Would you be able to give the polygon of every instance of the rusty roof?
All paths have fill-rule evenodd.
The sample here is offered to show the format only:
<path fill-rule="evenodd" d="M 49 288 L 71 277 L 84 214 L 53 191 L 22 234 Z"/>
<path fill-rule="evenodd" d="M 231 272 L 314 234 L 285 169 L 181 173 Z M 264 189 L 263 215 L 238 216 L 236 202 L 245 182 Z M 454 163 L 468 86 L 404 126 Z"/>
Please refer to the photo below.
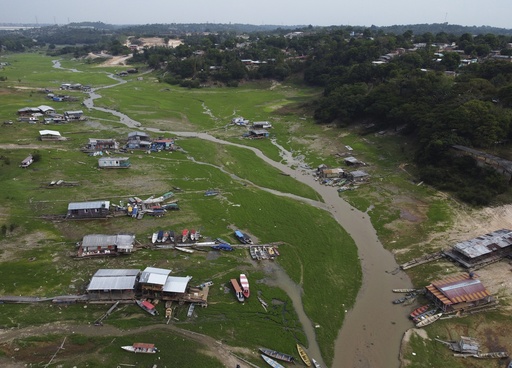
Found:
<path fill-rule="evenodd" d="M 508 247 L 512 245 L 512 230 L 506 229 L 501 229 L 491 233 L 485 234 L 469 240 L 457 243 L 453 247 L 454 250 L 469 258 L 475 258 Z"/>
<path fill-rule="evenodd" d="M 470 301 L 480 300 L 490 296 L 490 294 L 480 281 L 473 276 L 473 279 L 467 274 L 461 274 L 438 281 L 434 282 L 426 288 L 445 305 L 450 305 Z"/>

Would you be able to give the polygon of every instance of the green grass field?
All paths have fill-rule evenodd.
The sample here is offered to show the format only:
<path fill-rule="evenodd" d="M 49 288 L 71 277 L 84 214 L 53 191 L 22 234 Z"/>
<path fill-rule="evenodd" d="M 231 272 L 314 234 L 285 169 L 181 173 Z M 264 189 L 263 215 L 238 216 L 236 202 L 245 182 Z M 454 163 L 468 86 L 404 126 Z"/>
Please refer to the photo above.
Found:
<path fill-rule="evenodd" d="M 315 330 L 325 363 L 332 362 L 334 342 L 344 319 L 344 310 L 352 305 L 360 287 L 362 275 L 355 245 L 347 233 L 324 211 L 261 189 L 266 188 L 315 200 L 320 198 L 311 188 L 285 176 L 246 149 L 204 141 L 196 138 L 179 138 L 176 143 L 186 152 L 128 153 L 133 166 L 127 170 L 98 170 L 96 157 L 90 157 L 80 151 L 89 138 L 115 138 L 122 142 L 130 130 L 113 115 L 95 110 L 87 110 L 80 104 L 85 94 L 72 91 L 78 102 L 50 102 L 41 88 L 57 89 L 61 83 L 80 83 L 100 87 L 115 83 L 106 75 L 117 70 L 74 60 L 62 60 L 62 66 L 79 72 L 52 68 L 52 59 L 40 53 L 2 55 L 11 64 L 0 71 L 8 79 L 0 83 L 0 121 L 15 120 L 18 108 L 50 104 L 59 111 L 84 109 L 89 121 L 55 125 L 18 123 L 0 126 L 0 197 L 2 201 L 0 244 L 0 294 L 47 296 L 81 293 L 97 268 L 143 268 L 152 266 L 172 269 L 176 276 L 193 275 L 193 285 L 212 279 L 208 308 L 197 308 L 194 318 L 186 319 L 187 306 L 177 308 L 175 326 L 207 335 L 231 345 L 255 349 L 262 345 L 292 353 L 296 342 L 306 344 L 304 333 L 289 296 L 281 289 L 267 285 L 268 274 L 260 267 L 252 266 L 247 251 L 238 250 L 211 258 L 201 251 L 190 255 L 168 251 L 140 250 L 128 257 L 76 260 L 70 256 L 83 236 L 94 233 L 134 232 L 139 242 L 145 244 L 152 233 L 159 229 L 198 228 L 205 237 L 220 237 L 234 242 L 233 227 L 247 231 L 262 243 L 283 241 L 277 262 L 303 290 L 302 302 L 309 319 L 322 327 Z M 94 104 L 121 111 L 150 129 L 152 136 L 173 137 L 172 131 L 207 132 L 226 141 L 258 148 L 272 160 L 281 161 L 277 147 L 268 140 L 245 140 L 241 138 L 244 128 L 227 125 L 233 117 L 242 116 L 252 121 L 267 120 L 273 122 L 272 139 L 295 155 L 304 155 L 306 163 L 314 167 L 322 163 L 344 166 L 339 154 L 349 144 L 367 164 L 372 177 L 371 183 L 342 193 L 343 198 L 361 211 L 367 211 L 382 243 L 396 254 L 399 263 L 447 245 L 440 239 L 421 248 L 413 245 L 428 239 L 430 234 L 448 229 L 452 222 L 452 204 L 428 187 L 415 182 L 411 161 L 412 150 L 396 136 L 361 135 L 358 131 L 317 125 L 296 106 L 318 95 L 321 91 L 291 84 L 274 85 L 264 82 L 245 85 L 239 88 L 210 88 L 191 90 L 158 83 L 155 74 L 137 74 L 126 78 L 127 83 L 97 92 L 104 96 Z M 152 334 L 138 333 L 130 337 L 105 336 L 100 339 L 79 335 L 72 341 L 69 351 L 83 350 L 78 361 L 92 367 L 155 363 L 149 356 L 141 360 L 120 350 L 119 346 L 137 339 L 153 339 L 166 349 L 161 358 L 178 362 L 192 361 L 191 366 L 220 367 L 219 362 L 203 354 L 198 343 L 156 329 Z M 65 214 L 68 202 L 105 199 L 117 203 L 135 195 L 141 198 L 160 195 L 178 186 L 184 190 L 175 194 L 181 209 L 160 218 L 145 218 L 139 221 L 126 217 L 92 221 L 46 221 L 42 215 Z M 35 326 L 62 321 L 73 324 L 90 324 L 107 310 L 106 305 L 22 305 L 0 304 L 0 325 L 5 328 Z M 413 367 L 443 365 L 464 366 L 441 347 L 425 344 L 425 340 L 412 336 L 408 357 Z M 165 323 L 163 317 L 153 318 L 144 314 L 134 305 L 125 305 L 104 322 L 124 330 Z M 266 312 L 254 298 L 242 305 L 236 302 L 227 282 L 243 271 L 249 275 L 253 295 L 260 293 L 265 300 L 274 302 Z M 438 264 L 430 264 L 410 271 L 414 284 L 419 286 L 448 271 Z M 57 129 L 69 140 L 61 142 L 40 142 L 38 138 L 40 129 Z M 27 169 L 18 168 L 19 163 L 30 153 L 36 153 L 42 158 Z M 80 185 L 50 189 L 47 184 L 54 179 L 76 182 Z M 454 325 L 444 321 L 425 329 L 439 335 Z M 500 313 L 488 314 L 488 323 L 509 324 Z M 18 340 L 19 345 L 46 347 L 28 338 Z M 204 197 L 204 190 L 216 188 L 221 194 L 215 197 Z M 75 364 L 71 353 L 60 358 L 63 364 Z M 415 221 L 403 221 L 402 215 L 410 209 Z M 244 354 L 252 363 L 263 364 L 256 356 Z M 51 341 L 58 346 L 63 335 L 52 335 Z M 40 355 L 40 363 L 53 352 Z"/>
<path fill-rule="evenodd" d="M 312 199 L 320 199 L 312 189 L 278 172 L 246 149 L 220 145 L 195 139 L 180 139 L 178 143 L 187 153 L 176 152 L 147 155 L 141 152 L 128 153 L 133 166 L 128 170 L 98 170 L 96 157 L 87 156 L 78 149 L 90 138 L 115 138 L 123 141 L 130 130 L 117 122 L 115 117 L 92 110 L 85 113 L 90 117 L 89 122 L 43 127 L 37 124 L 16 123 L 12 126 L 1 126 L 0 144 L 15 145 L 1 150 L 0 173 L 4 214 L 0 221 L 5 230 L 2 241 L 0 293 L 44 296 L 81 292 L 97 268 L 143 268 L 149 265 L 173 269 L 177 275 L 192 275 L 196 281 L 213 280 L 216 286 L 209 292 L 210 307 L 198 310 L 196 319 L 186 321 L 184 308 L 182 326 L 226 341 L 230 344 L 255 348 L 264 343 L 290 352 L 297 341 L 306 344 L 302 329 L 288 296 L 279 289 L 267 286 L 264 281 L 267 275 L 250 264 L 248 252 L 239 250 L 210 261 L 201 252 L 190 256 L 167 251 L 142 250 L 128 257 L 76 261 L 70 257 L 75 245 L 85 234 L 133 231 L 141 242 L 146 242 L 151 233 L 161 228 L 179 230 L 185 227 L 200 229 L 204 236 L 220 237 L 234 241 L 232 227 L 248 231 L 262 243 L 283 241 L 278 262 L 304 290 L 303 304 L 309 318 L 322 326 L 317 336 L 325 361 L 332 359 L 334 340 L 344 318 L 339 304 L 352 305 L 362 278 L 355 245 L 346 232 L 338 226 L 328 213 L 288 198 L 273 195 L 258 188 L 263 187 Z M 131 79 L 126 84 L 99 92 L 104 96 L 95 105 L 118 109 L 145 125 L 165 130 L 213 130 L 222 128 L 235 116 L 241 115 L 254 120 L 271 120 L 274 109 L 308 95 L 297 89 L 284 87 L 273 90 L 257 85 L 240 88 L 192 91 L 158 84 L 151 75 L 145 75 L 142 81 Z M 1 106 L 0 119 L 14 119 L 17 108 L 50 104 L 60 111 L 82 108 L 79 103 L 55 103 L 48 101 L 38 88 L 55 88 L 65 82 L 99 85 L 110 84 L 102 69 L 89 65 L 66 62 L 62 66 L 79 69 L 80 74 L 51 68 L 51 59 L 39 54 L 9 55 L 11 65 L 2 72 L 9 78 L 0 85 L 9 102 Z M 117 203 L 133 196 L 159 195 L 179 186 L 183 191 L 175 194 L 182 209 L 160 218 L 146 218 L 140 221 L 125 217 L 106 220 L 50 222 L 40 218 L 46 214 L 65 214 L 68 202 L 104 199 Z M 52 305 L 40 306 L 36 315 L 32 306 L 2 305 L 5 326 L 27 326 L 56 321 L 90 322 L 104 313 L 104 307 L 91 306 L 85 310 L 79 306 L 62 307 L 58 315 Z M 256 298 L 241 306 L 234 299 L 227 282 L 242 271 L 249 274 L 255 295 L 259 292 L 265 299 L 280 301 L 265 312 Z M 149 320 L 133 305 L 106 322 L 125 329 L 146 325 Z M 62 142 L 39 142 L 39 129 L 56 129 L 69 140 Z M 17 164 L 30 153 L 37 153 L 41 159 L 27 169 L 20 169 Z M 253 143 L 270 156 L 278 159 L 276 147 L 262 141 Z M 58 179 L 80 183 L 76 186 L 48 189 L 47 183 Z M 222 137 L 241 143 L 239 130 L 229 128 L 228 132 L 219 130 Z M 221 195 L 209 198 L 202 194 L 209 188 L 220 189 Z M 282 127 L 274 123 L 276 137 L 288 129 L 284 122 Z"/>

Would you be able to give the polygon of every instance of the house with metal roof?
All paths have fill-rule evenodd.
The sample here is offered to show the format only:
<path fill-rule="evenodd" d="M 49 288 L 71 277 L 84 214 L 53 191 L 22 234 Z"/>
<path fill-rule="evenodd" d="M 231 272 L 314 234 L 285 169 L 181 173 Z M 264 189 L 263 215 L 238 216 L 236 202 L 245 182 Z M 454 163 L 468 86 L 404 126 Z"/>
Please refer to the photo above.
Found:
<path fill-rule="evenodd" d="M 98 218 L 106 218 L 110 213 L 110 201 L 92 201 L 90 202 L 72 202 L 68 204 L 68 209 L 66 217 L 68 219 L 75 219 Z"/>
<path fill-rule="evenodd" d="M 113 235 L 91 234 L 83 237 L 82 242 L 77 243 L 78 249 L 77 255 L 80 257 L 105 256 L 133 253 L 134 248 L 135 238 L 135 234 L 121 234 Z"/>
<path fill-rule="evenodd" d="M 59 131 L 51 130 L 40 130 L 39 133 L 39 137 L 41 141 L 59 141 L 67 139 L 63 137 L 62 137 Z"/>
<path fill-rule="evenodd" d="M 491 233 L 485 234 L 472 239 L 457 243 L 450 249 L 443 251 L 445 255 L 462 266 L 469 269 L 475 269 L 498 261 L 506 257 L 512 257 L 512 230 L 506 229 L 501 229 Z"/>
<path fill-rule="evenodd" d="M 436 281 L 427 286 L 425 296 L 429 299 L 440 309 L 445 313 L 468 310 L 477 307 L 494 302 L 495 300 L 474 273 L 452 276 L 442 280 Z"/>
<path fill-rule="evenodd" d="M 147 267 L 142 273 L 139 280 L 143 295 L 146 296 L 150 294 L 153 296 L 155 292 L 162 292 L 167 281 L 168 276 L 172 270 L 152 267 Z"/>
<path fill-rule="evenodd" d="M 137 280 L 140 270 L 136 269 L 99 269 L 93 276 L 87 288 L 90 300 L 127 300 L 134 299 Z"/>
<path fill-rule="evenodd" d="M 87 152 L 95 152 L 109 150 L 113 151 L 114 150 L 118 150 L 119 148 L 119 143 L 114 139 L 100 139 L 90 138 L 89 137 L 88 142 L 84 148 L 83 147 L 82 151 Z"/>
<path fill-rule="evenodd" d="M 42 113 L 46 115 L 50 114 L 55 113 L 55 109 L 49 106 L 45 105 L 41 105 L 37 107 L 40 111 Z"/>
<path fill-rule="evenodd" d="M 150 136 L 146 133 L 144 132 L 135 131 L 128 133 L 128 137 L 126 147 L 128 149 L 142 149 L 146 150 L 150 148 L 152 142 Z"/>
<path fill-rule="evenodd" d="M 65 110 L 64 115 L 68 121 L 71 120 L 80 120 L 83 118 L 83 114 L 84 114 L 82 110 L 76 110 L 74 111 L 66 111 Z"/>

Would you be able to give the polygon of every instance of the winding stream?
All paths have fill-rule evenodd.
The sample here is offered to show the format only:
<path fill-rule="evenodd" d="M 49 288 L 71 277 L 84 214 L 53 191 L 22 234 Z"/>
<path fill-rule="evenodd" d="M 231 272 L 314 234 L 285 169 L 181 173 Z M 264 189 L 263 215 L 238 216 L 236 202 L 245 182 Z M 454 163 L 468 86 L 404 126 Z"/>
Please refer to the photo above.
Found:
<path fill-rule="evenodd" d="M 390 302 L 398 296 L 390 291 L 394 288 L 408 288 L 412 286 L 408 277 L 403 273 L 394 274 L 390 272 L 398 267 L 391 253 L 385 250 L 380 242 L 367 214 L 356 209 L 340 198 L 335 188 L 320 185 L 311 175 L 305 174 L 301 168 L 303 163 L 282 147 L 274 143 L 281 151 L 281 155 L 286 163 L 273 161 L 256 148 L 221 140 L 206 133 L 186 132 L 167 132 L 182 137 L 193 137 L 221 144 L 234 146 L 250 150 L 267 163 L 311 187 L 320 194 L 324 203 L 294 196 L 293 197 L 330 212 L 334 218 L 350 235 L 356 243 L 363 272 L 363 282 L 353 309 L 347 311 L 343 326 L 336 341 L 333 368 L 399 367 L 398 355 L 400 342 L 404 332 L 411 326 L 406 316 L 408 311 L 401 306 L 394 305 Z M 274 265 L 270 271 L 275 274 L 275 283 L 290 295 L 309 342 L 308 353 L 321 363 L 320 350 L 316 342 L 315 329 L 303 310 L 300 287 L 293 283 L 282 269 Z M 142 127 L 140 123 L 117 111 L 94 106 L 94 101 L 102 96 L 95 92 L 100 89 L 113 87 L 127 82 L 111 74 L 108 76 L 118 82 L 112 85 L 92 89 L 84 103 L 87 108 L 109 113 L 119 117 L 121 123 L 129 127 L 154 132 L 162 133 L 162 130 Z M 262 188 L 278 195 L 291 195 Z"/>

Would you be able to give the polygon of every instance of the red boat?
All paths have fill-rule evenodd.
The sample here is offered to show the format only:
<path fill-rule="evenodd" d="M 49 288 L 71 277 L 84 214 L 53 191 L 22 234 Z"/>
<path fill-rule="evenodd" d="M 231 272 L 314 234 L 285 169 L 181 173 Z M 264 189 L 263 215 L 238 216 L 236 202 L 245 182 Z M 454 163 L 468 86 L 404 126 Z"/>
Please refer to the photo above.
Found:
<path fill-rule="evenodd" d="M 182 232 L 182 241 L 184 244 L 187 240 L 189 235 L 189 233 L 188 229 L 184 229 Z"/>
<path fill-rule="evenodd" d="M 429 306 L 430 305 L 424 305 L 414 310 L 414 311 L 410 313 L 410 318 L 413 319 L 418 316 L 424 313 L 428 310 Z"/>
<path fill-rule="evenodd" d="M 250 294 L 249 283 L 247 278 L 245 274 L 240 274 L 240 283 L 244 297 L 247 298 L 249 298 Z"/>

